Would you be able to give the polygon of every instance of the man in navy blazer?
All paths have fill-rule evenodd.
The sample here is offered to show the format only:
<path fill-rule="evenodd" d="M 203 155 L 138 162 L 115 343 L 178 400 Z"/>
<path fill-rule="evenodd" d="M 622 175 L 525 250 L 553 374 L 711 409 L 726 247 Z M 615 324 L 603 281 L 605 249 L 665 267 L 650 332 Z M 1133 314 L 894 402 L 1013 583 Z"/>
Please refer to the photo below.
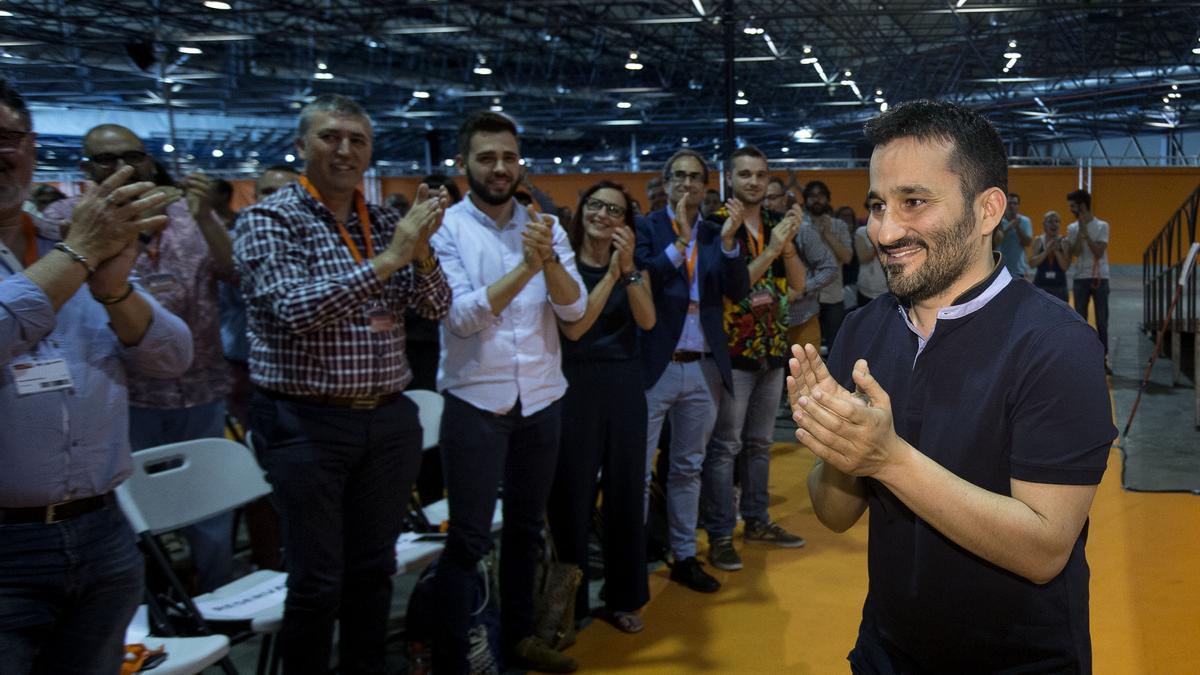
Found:
<path fill-rule="evenodd" d="M 722 224 L 704 220 L 699 210 L 708 178 L 708 168 L 699 154 L 687 149 L 676 152 L 667 162 L 663 173 L 669 189 L 669 205 L 639 220 L 637 225 L 636 266 L 650 272 L 658 321 L 652 330 L 641 333 L 641 350 L 648 415 L 647 487 L 664 416 L 671 415 L 671 439 L 667 485 L 669 536 L 673 559 L 671 578 L 699 592 L 716 592 L 721 584 L 703 570 L 696 557 L 696 530 L 705 449 L 717 415 L 719 397 L 732 391 L 732 374 L 723 319 L 723 297 L 737 303 L 749 293 L 748 268 L 734 237 L 741 224 L 741 209 L 731 205 L 731 216 Z"/>

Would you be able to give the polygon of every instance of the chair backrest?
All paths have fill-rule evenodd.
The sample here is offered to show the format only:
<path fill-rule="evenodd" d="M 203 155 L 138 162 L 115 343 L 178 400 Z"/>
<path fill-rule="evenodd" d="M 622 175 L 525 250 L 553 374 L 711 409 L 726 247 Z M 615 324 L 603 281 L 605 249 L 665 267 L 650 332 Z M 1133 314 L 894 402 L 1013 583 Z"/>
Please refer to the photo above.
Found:
<path fill-rule="evenodd" d="M 423 440 L 422 449 L 427 450 L 437 446 L 439 442 L 439 436 L 440 424 L 444 406 L 444 399 L 440 393 L 434 391 L 418 390 L 406 390 L 404 394 L 417 404 L 419 411 L 419 417 L 423 432 Z"/>
<path fill-rule="evenodd" d="M 157 534 L 193 524 L 235 508 L 270 493 L 271 489 L 251 452 L 245 446 L 224 438 L 208 438 L 153 447 L 133 453 L 133 471 L 128 480 L 117 488 L 117 496 L 122 509 L 136 531 Z"/>

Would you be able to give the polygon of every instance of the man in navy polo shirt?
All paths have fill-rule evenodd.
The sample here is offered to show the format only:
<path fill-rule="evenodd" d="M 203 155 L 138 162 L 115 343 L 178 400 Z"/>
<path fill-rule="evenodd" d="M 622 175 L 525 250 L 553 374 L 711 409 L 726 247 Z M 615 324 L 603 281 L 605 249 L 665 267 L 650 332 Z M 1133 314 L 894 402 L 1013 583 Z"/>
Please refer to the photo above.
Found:
<path fill-rule="evenodd" d="M 869 236 L 878 248 L 891 291 L 848 317 L 825 366 L 811 345 L 793 347 L 789 393 L 798 427 L 797 438 L 818 456 L 808 482 L 815 513 L 828 528 L 844 532 L 869 508 L 869 586 L 857 643 L 848 657 L 855 673 L 965 672 L 1091 672 L 1088 614 L 1087 515 L 1115 436 L 1103 367 L 1103 348 L 1095 334 L 1068 306 L 1013 276 L 992 256 L 991 238 L 1006 209 L 1007 174 L 1004 147 L 994 128 L 980 115 L 947 102 L 915 101 L 895 108 L 867 123 L 866 136 L 875 145 L 870 166 Z"/>

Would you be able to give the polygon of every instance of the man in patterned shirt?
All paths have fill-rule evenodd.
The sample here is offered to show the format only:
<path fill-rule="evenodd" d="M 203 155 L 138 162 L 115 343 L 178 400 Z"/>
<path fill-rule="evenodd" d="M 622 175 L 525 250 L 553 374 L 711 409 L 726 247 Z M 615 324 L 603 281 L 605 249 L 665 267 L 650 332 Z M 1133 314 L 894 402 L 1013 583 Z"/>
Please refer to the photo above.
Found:
<path fill-rule="evenodd" d="M 390 607 L 395 544 L 408 496 L 419 466 L 422 434 L 416 407 L 402 392 L 413 376 L 405 352 L 404 310 L 410 306 L 427 319 L 439 320 L 450 309 L 451 291 L 428 239 L 439 225 L 447 197 L 421 188 L 408 216 L 366 202 L 358 186 L 372 158 L 372 124 L 361 105 L 346 97 L 321 95 L 300 112 L 296 146 L 307 167 L 300 179 L 240 213 L 235 246 L 237 264 L 248 309 L 251 378 L 257 389 L 251 401 L 251 428 L 264 441 L 263 458 L 284 526 L 285 566 L 289 575 L 281 647 L 287 672 L 324 672 L 329 668 L 334 622 L 340 619 L 340 666 L 343 672 L 383 672 L 386 623 Z"/>
<path fill-rule="evenodd" d="M 733 474 L 738 453 L 744 453 L 738 466 L 742 493 L 740 504 L 745 523 L 744 539 L 789 547 L 802 547 L 805 541 L 769 519 L 767 482 L 777 400 L 783 387 L 784 367 L 788 354 L 787 332 L 789 287 L 795 294 L 805 291 L 806 271 L 794 241 L 802 215 L 797 207 L 778 218 L 763 206 L 769 183 L 768 160 L 758 148 L 747 145 L 732 152 L 729 163 L 732 169 L 729 179 L 735 205 L 742 207 L 743 225 L 736 235 L 746 260 L 751 285 L 749 294 L 737 302 L 724 300 L 724 321 L 732 370 L 732 395 L 719 396 L 717 419 L 706 452 L 702 473 L 701 526 L 708 532 L 710 565 L 727 571 L 740 570 L 743 565 L 731 542 L 737 516 L 733 496 Z M 713 215 L 721 221 L 729 214 L 724 208 Z"/>
<path fill-rule="evenodd" d="M 214 216 L 211 181 L 200 172 L 186 176 L 178 185 L 160 185 L 153 190 L 167 195 L 173 202 L 167 207 L 168 225 L 158 233 L 141 236 L 141 249 L 132 270 L 138 281 L 169 311 L 184 320 L 192 332 L 194 357 L 188 370 L 177 379 L 159 379 L 130 374 L 129 383 L 129 433 L 133 451 L 164 444 L 224 435 L 225 397 L 231 389 L 230 371 L 224 357 L 220 333 L 218 280 L 232 280 L 232 244 L 223 223 Z M 155 180 L 156 165 L 135 133 L 121 125 L 105 124 L 92 128 L 83 138 L 82 170 L 93 181 L 101 183 L 123 166 L 133 166 L 134 172 L 127 182 Z M 182 529 L 193 556 L 200 591 L 209 591 L 229 581 L 232 574 L 232 514 L 224 514 Z M 80 196 L 51 204 L 44 215 L 51 221 L 69 222 Z"/>

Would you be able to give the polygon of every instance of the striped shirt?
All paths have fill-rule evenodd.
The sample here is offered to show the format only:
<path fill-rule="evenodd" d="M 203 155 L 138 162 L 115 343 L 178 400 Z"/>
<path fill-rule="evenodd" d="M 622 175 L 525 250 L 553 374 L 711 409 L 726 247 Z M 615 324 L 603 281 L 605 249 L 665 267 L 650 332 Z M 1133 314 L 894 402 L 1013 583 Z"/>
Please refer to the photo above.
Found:
<path fill-rule="evenodd" d="M 247 306 L 250 379 L 263 388 L 291 395 L 370 396 L 402 391 L 413 377 L 405 352 L 404 311 L 409 307 L 425 319 L 440 320 L 450 311 L 451 291 L 440 265 L 428 274 L 417 274 L 410 265 L 381 282 L 369 260 L 358 263 L 339 234 L 333 213 L 295 182 L 238 214 L 234 254 Z M 374 250 L 383 251 L 391 240 L 400 213 L 388 208 L 368 204 Z M 368 311 L 389 310 L 395 318 L 392 329 L 373 333 Z M 367 249 L 358 215 L 353 209 L 345 227 L 359 250 Z"/>

